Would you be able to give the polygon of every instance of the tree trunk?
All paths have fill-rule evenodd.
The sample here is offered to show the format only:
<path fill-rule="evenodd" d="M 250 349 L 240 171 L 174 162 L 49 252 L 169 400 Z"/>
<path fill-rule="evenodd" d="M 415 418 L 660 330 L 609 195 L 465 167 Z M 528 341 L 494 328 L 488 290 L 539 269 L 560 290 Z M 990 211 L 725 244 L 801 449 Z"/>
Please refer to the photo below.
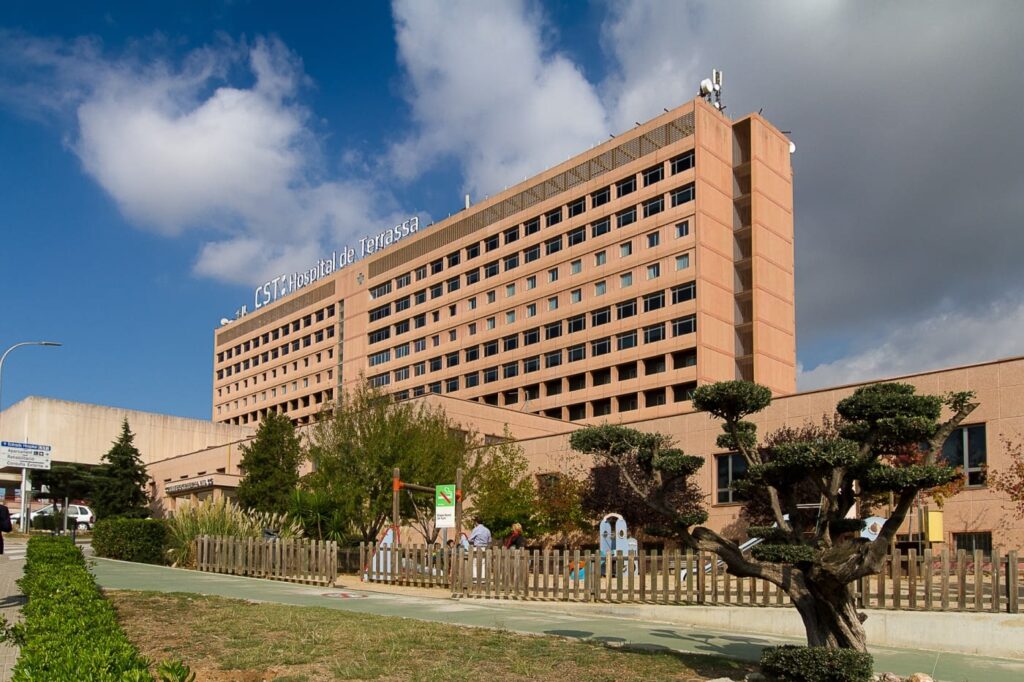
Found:
<path fill-rule="evenodd" d="M 842 584 L 827 576 L 816 579 L 804 574 L 792 582 L 787 590 L 804 623 L 808 645 L 813 647 L 842 648 L 866 652 L 866 636 L 862 623 L 866 617 L 856 611 L 853 594 L 848 584 Z"/>

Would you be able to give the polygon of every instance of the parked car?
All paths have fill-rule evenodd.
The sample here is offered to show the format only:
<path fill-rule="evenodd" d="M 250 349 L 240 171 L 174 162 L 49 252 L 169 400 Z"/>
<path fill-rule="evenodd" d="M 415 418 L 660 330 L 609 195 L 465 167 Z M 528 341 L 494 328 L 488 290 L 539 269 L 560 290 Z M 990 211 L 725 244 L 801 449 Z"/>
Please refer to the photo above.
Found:
<path fill-rule="evenodd" d="M 80 530 L 84 530 L 91 529 L 96 520 L 91 508 L 84 505 L 76 504 L 69 504 L 67 510 L 68 528 L 76 528 Z M 54 507 L 52 504 L 31 512 L 30 517 L 30 525 L 33 525 L 36 519 L 40 516 L 51 516 L 54 512 Z M 20 512 L 11 512 L 11 519 L 12 523 L 16 528 L 20 522 Z"/>

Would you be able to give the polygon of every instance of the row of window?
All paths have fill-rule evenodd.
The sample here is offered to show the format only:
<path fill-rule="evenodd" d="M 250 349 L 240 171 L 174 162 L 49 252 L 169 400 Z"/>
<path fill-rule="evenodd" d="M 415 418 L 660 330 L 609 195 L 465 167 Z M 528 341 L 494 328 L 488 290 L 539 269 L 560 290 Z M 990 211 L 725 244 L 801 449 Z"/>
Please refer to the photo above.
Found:
<path fill-rule="evenodd" d="M 949 466 L 962 468 L 968 486 L 980 486 L 985 484 L 985 470 L 987 459 L 986 436 L 986 428 L 984 424 L 959 427 L 953 431 L 944 443 L 941 457 Z M 722 504 L 742 501 L 742 497 L 733 490 L 733 483 L 743 478 L 747 471 L 747 465 L 743 456 L 737 453 L 716 456 L 717 482 L 717 501 Z"/>
<path fill-rule="evenodd" d="M 253 349 L 269 343 L 287 335 L 291 332 L 296 332 L 334 316 L 336 305 L 332 304 L 315 312 L 274 329 L 252 339 L 238 344 L 217 354 L 217 362 L 219 363 Z"/>
<path fill-rule="evenodd" d="M 543 325 L 543 340 L 552 340 L 562 336 L 563 330 L 570 334 L 586 330 L 588 321 L 592 329 L 612 322 L 614 308 L 614 320 L 623 320 L 636 316 L 640 310 L 645 314 L 665 308 L 668 300 L 674 305 L 687 302 L 696 298 L 696 282 L 689 282 L 666 290 L 660 290 L 644 295 L 639 298 L 633 297 L 598 309 Z M 426 337 L 369 355 L 369 366 L 375 366 L 410 355 L 410 351 L 419 353 L 427 349 L 427 341 Z M 520 338 L 524 347 L 541 341 L 542 326 L 500 338 L 501 350 L 508 352 L 520 347 Z M 483 344 L 484 357 L 499 353 L 499 339 L 494 339 Z M 474 345 L 463 350 L 467 363 L 480 357 L 480 345 Z M 488 331 L 495 328 L 495 318 L 487 318 L 486 323 Z M 459 351 L 455 351 L 446 356 L 454 359 L 454 364 L 458 364 Z M 469 323 L 469 335 L 476 335 L 476 323 Z M 506 323 L 515 323 L 514 311 L 510 311 L 511 319 L 507 319 Z M 535 306 L 532 314 L 528 305 L 527 318 L 536 314 Z M 440 356 L 429 361 L 440 365 Z M 435 336 L 435 346 L 440 343 L 439 337 Z M 450 330 L 453 342 L 456 330 Z M 557 309 L 557 304 L 548 308 L 552 310 Z"/>
<path fill-rule="evenodd" d="M 321 342 L 325 339 L 335 338 L 335 327 L 331 325 L 314 333 L 306 335 L 300 339 L 296 339 L 242 361 L 237 362 L 224 368 L 218 369 L 216 375 L 218 380 L 230 377 L 234 374 L 257 367 L 264 363 L 274 360 L 287 355 L 291 352 L 296 352 L 313 344 Z"/>
<path fill-rule="evenodd" d="M 507 363 L 464 375 L 464 388 L 471 388 L 481 384 L 481 375 L 484 384 L 496 381 L 500 378 L 506 379 L 546 369 L 584 360 L 588 357 L 599 357 L 615 351 L 622 351 L 637 347 L 641 338 L 644 344 L 656 343 L 667 338 L 666 326 L 670 329 L 672 338 L 694 333 L 696 329 L 696 315 L 689 315 L 667 323 L 663 322 L 617 334 L 573 345 L 568 348 L 545 352 L 522 360 Z M 379 373 L 368 378 L 372 386 L 380 387 L 406 380 L 411 376 L 418 377 L 428 373 L 460 365 L 460 353 L 456 351 L 445 356 L 440 356 L 388 372 Z M 466 361 L 471 362 L 480 359 L 480 345 L 466 350 Z M 484 357 L 499 354 L 497 341 L 484 344 Z M 446 392 L 458 391 L 460 387 L 459 376 L 447 379 L 451 387 Z M 518 347 L 518 338 L 505 340 L 504 351 L 508 352 Z M 539 328 L 536 340 L 529 343 L 539 342 Z"/>
<path fill-rule="evenodd" d="M 325 404 L 331 402 L 334 398 L 334 389 L 330 388 L 319 392 L 293 399 L 284 401 L 273 406 L 263 408 L 232 417 L 221 422 L 238 425 L 245 424 L 256 424 L 270 412 L 274 412 L 291 416 L 297 411 L 302 409 Z M 307 424 L 312 422 L 316 413 L 297 418 L 291 417 L 297 424 Z"/>
<path fill-rule="evenodd" d="M 506 245 L 519 240 L 521 236 L 529 236 L 540 231 L 542 217 L 546 228 L 562 223 L 563 216 L 574 217 L 585 212 L 588 197 L 584 196 L 571 201 L 567 204 L 549 211 L 542 216 L 537 216 L 473 244 L 419 267 L 413 272 L 403 274 L 394 280 L 383 283 L 370 289 L 370 300 L 379 298 L 411 284 L 415 274 L 415 280 L 419 281 L 461 264 L 463 257 L 468 260 L 499 248 L 503 240 Z M 615 187 L 615 198 L 620 198 L 637 191 L 637 176 L 635 174 L 589 194 L 591 210 L 612 201 L 612 187 Z M 694 167 L 694 154 L 692 150 L 671 159 L 668 163 L 671 176 Z M 662 162 L 639 173 L 645 187 L 655 184 L 665 177 L 665 163 Z M 693 200 L 693 183 L 671 192 L 671 205 L 675 206 Z M 661 212 L 664 208 L 664 195 L 645 202 L 641 207 L 644 217 Z M 625 216 L 623 220 L 636 221 L 636 206 L 631 217 Z M 623 222 L 617 226 L 621 227 L 630 222 Z"/>
<path fill-rule="evenodd" d="M 384 327 L 369 332 L 368 337 L 369 344 L 376 344 L 414 329 L 419 329 L 428 325 L 428 318 L 425 312 Z M 676 272 L 690 268 L 692 254 L 688 252 L 674 256 Z M 647 265 L 645 269 L 647 282 L 659 278 L 662 273 L 662 262 L 655 262 Z M 619 289 L 626 289 L 633 285 L 633 270 L 619 274 Z M 608 280 L 601 280 L 594 283 L 593 296 L 598 297 L 605 295 L 608 290 Z M 580 303 L 583 299 L 583 288 L 569 290 L 569 299 L 571 304 Z M 537 316 L 539 301 L 525 305 L 526 318 Z M 547 307 L 549 311 L 558 310 L 560 295 L 547 298 Z M 525 279 L 525 290 L 529 291 L 537 287 L 537 275 L 531 275 Z M 505 312 L 505 324 L 515 323 L 517 310 L 510 310 Z M 506 284 L 506 298 L 515 296 L 518 283 Z M 577 260 L 570 264 L 572 273 L 576 274 L 582 271 L 582 260 Z M 548 271 L 549 282 L 557 281 L 559 277 L 559 269 L 555 268 Z M 487 303 L 495 303 L 497 299 L 497 290 L 492 290 L 486 293 Z M 606 261 L 606 253 L 602 251 L 595 254 L 595 260 L 599 266 Z M 467 299 L 468 310 L 477 310 L 477 296 Z M 496 317 L 489 317 L 484 322 L 488 330 L 496 327 Z M 440 321 L 441 310 L 433 310 L 430 319 L 435 323 Z M 449 317 L 455 317 L 457 313 L 457 305 L 452 303 L 449 307 Z M 468 324 L 469 334 L 476 334 L 477 322 Z M 455 329 L 449 331 L 450 341 L 455 341 L 458 336 Z M 631 249 L 631 242 L 626 242 L 623 246 Z"/>

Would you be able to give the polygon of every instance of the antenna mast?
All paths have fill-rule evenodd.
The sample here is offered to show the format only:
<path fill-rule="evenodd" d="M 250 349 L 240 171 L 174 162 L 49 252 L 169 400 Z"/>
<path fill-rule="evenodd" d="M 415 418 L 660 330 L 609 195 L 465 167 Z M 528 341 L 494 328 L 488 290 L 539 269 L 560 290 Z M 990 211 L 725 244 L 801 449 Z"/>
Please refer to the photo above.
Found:
<path fill-rule="evenodd" d="M 712 78 L 705 78 L 700 82 L 699 91 L 704 100 L 722 112 L 726 108 L 722 101 L 722 96 L 721 92 L 723 77 L 723 72 L 717 69 L 712 69 Z"/>

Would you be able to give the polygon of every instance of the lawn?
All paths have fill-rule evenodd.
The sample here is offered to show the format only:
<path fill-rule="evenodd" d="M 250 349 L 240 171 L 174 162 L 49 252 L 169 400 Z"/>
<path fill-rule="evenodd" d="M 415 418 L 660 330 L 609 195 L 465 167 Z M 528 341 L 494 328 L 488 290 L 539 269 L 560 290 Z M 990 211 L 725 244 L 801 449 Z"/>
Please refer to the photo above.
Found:
<path fill-rule="evenodd" d="M 259 603 L 196 595 L 122 591 L 107 591 L 129 638 L 151 660 L 182 658 L 197 674 L 197 682 L 208 680 L 223 682 L 358 680 L 538 680 L 569 682 L 576 680 L 705 680 L 723 676 L 741 679 L 753 666 L 721 657 L 607 648 L 600 644 L 380 616 L 359 614 L 338 610 Z"/>

